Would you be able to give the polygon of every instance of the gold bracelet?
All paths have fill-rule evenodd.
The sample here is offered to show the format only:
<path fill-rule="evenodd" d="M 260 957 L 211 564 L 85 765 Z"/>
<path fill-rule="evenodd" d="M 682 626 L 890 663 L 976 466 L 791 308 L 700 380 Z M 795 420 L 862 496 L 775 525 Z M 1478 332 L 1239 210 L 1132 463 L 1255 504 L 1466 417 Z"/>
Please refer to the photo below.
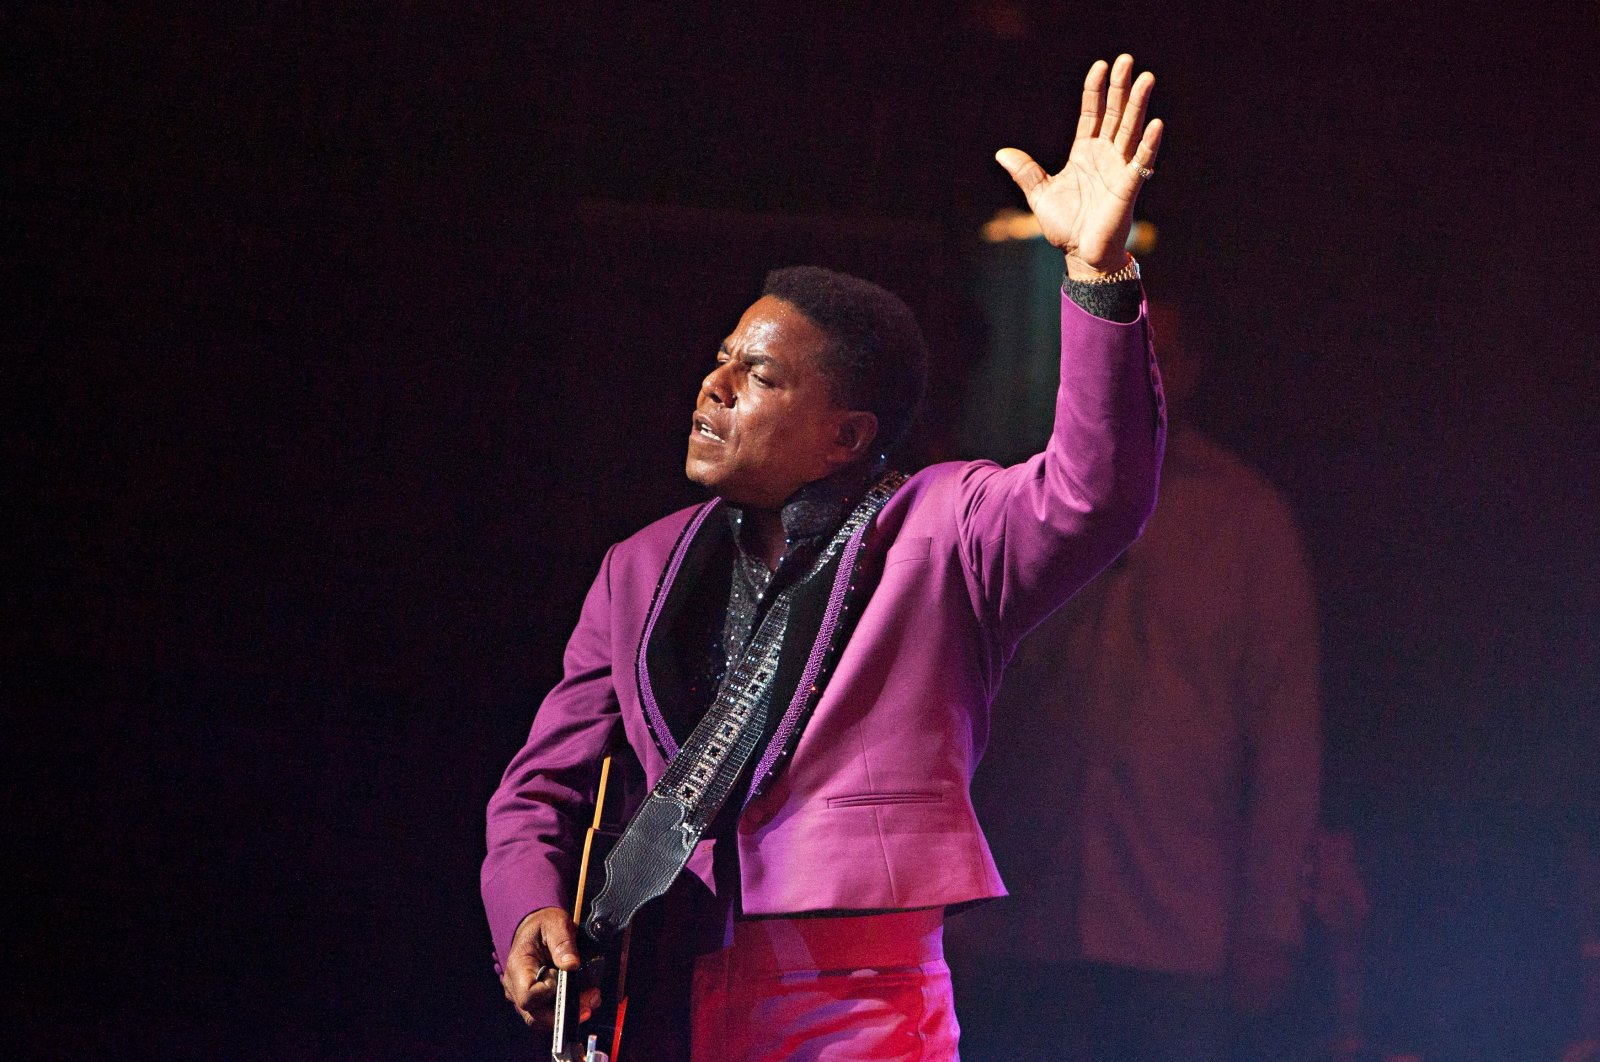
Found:
<path fill-rule="evenodd" d="M 1103 285 L 1139 279 L 1141 275 L 1139 265 L 1135 257 L 1130 252 L 1127 262 L 1115 272 L 1100 275 L 1093 278 L 1074 281 L 1078 283 L 1093 285 Z"/>

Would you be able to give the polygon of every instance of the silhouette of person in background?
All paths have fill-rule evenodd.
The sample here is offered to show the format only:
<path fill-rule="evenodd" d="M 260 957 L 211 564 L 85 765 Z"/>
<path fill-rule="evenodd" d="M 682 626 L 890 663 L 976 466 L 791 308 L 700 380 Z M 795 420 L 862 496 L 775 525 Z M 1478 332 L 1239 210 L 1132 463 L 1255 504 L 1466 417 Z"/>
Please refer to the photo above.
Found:
<path fill-rule="evenodd" d="M 993 710 L 996 734 L 973 791 L 1012 895 L 953 920 L 951 949 L 968 967 L 958 1002 L 965 1054 L 975 1060 L 1094 1059 L 1183 1060 L 1221 1058 L 1240 1018 L 1264 1013 L 1283 1000 L 1302 940 L 1300 878 L 1318 815 L 1321 742 L 1316 627 L 1312 587 L 1296 525 L 1282 495 L 1234 456 L 1199 433 L 1185 417 L 1204 365 L 1203 348 L 1187 342 L 1175 308 L 1152 304 L 1151 319 L 1169 397 L 1172 431 L 1156 510 L 1142 537 L 1106 572 L 1023 641 Z"/>

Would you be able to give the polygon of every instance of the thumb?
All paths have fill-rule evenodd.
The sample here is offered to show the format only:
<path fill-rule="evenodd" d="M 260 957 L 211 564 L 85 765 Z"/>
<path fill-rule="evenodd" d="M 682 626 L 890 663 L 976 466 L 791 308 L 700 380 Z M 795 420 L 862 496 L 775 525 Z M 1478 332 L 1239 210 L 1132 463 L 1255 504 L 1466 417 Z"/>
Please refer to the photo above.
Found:
<path fill-rule="evenodd" d="M 995 159 L 1009 174 L 1025 194 L 1031 197 L 1036 188 L 1048 179 L 1047 172 L 1025 152 L 1018 149 L 1007 147 L 996 152 Z"/>
<path fill-rule="evenodd" d="M 569 971 L 578 969 L 581 964 L 577 951 L 574 926 L 569 917 L 565 917 L 563 912 L 563 917 L 551 919 L 542 929 L 547 952 L 551 957 L 551 962 L 558 968 Z"/>

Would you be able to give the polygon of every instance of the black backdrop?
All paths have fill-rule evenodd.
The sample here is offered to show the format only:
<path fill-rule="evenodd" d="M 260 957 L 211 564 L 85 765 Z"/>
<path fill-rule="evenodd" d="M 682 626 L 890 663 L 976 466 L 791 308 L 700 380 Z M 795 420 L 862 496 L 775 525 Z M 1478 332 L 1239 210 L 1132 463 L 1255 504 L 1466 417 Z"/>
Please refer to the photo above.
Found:
<path fill-rule="evenodd" d="M 1600 604 L 1591 552 L 1596 514 L 1594 199 L 1586 158 L 1596 124 L 1593 4 L 1176 5 L 1005 0 L 954 4 L 598 4 L 249 4 L 185 10 L 72 2 L 5 14 L 10 408 L 3 432 L 13 497 L 7 641 L 10 863 L 24 898 L 6 924 L 13 970 L 3 1018 L 34 1058 L 528 1058 L 524 1032 L 504 1014 L 475 897 L 481 806 L 558 667 L 560 647 L 598 556 L 613 539 L 694 496 L 679 474 L 688 403 L 709 354 L 771 265 L 818 260 L 894 285 L 924 316 L 938 359 L 938 393 L 916 443 L 923 459 L 948 454 L 951 413 L 982 337 L 962 265 L 978 221 L 1016 199 L 989 155 L 1007 142 L 1059 161 L 1086 62 L 1126 46 L 1161 76 L 1156 110 L 1172 127 L 1143 211 L 1162 231 L 1149 286 L 1205 306 L 1222 336 L 1201 419 L 1288 490 L 1306 525 L 1325 614 L 1331 820 L 1357 829 L 1378 903 L 1372 1025 L 1384 1037 L 1456 1058 L 1546 1056 L 1573 1021 L 1576 964 L 1564 846 L 1595 826 Z"/>

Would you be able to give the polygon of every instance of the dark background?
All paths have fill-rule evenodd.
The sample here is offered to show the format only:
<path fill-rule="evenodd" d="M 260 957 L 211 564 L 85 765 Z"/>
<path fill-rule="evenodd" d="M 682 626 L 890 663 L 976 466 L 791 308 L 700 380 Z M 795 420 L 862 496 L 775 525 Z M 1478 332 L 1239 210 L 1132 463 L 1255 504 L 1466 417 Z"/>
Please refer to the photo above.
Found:
<path fill-rule="evenodd" d="M 1597 509 L 1593 147 L 1599 34 L 1595 4 L 985 3 L 425 5 L 416 4 L 53 5 L 0 15 L 7 120 L 8 470 L 7 862 L 22 899 L 7 913 L 5 1035 L 34 1058 L 529 1058 L 536 1049 L 501 1001 L 475 891 L 483 803 L 558 669 L 560 647 L 604 546 L 694 496 L 680 470 L 694 383 L 768 266 L 813 260 L 888 282 L 919 309 L 936 353 L 938 392 L 916 443 L 921 460 L 949 454 L 953 412 L 984 336 L 965 266 L 981 220 L 1018 200 L 990 154 L 1007 143 L 1060 163 L 1086 64 L 1125 47 L 1161 76 L 1154 111 L 1170 122 L 1159 173 L 1140 205 L 1163 239 L 1146 263 L 1150 291 L 1203 306 L 1220 337 L 1200 420 L 1285 488 L 1305 523 L 1325 621 L 1329 822 L 1356 830 L 1376 907 L 1368 958 L 1370 1031 L 1433 1058 L 1550 1058 L 1576 1021 L 1577 956 L 1566 848 L 1596 828 L 1600 603 L 1592 554 Z"/>

